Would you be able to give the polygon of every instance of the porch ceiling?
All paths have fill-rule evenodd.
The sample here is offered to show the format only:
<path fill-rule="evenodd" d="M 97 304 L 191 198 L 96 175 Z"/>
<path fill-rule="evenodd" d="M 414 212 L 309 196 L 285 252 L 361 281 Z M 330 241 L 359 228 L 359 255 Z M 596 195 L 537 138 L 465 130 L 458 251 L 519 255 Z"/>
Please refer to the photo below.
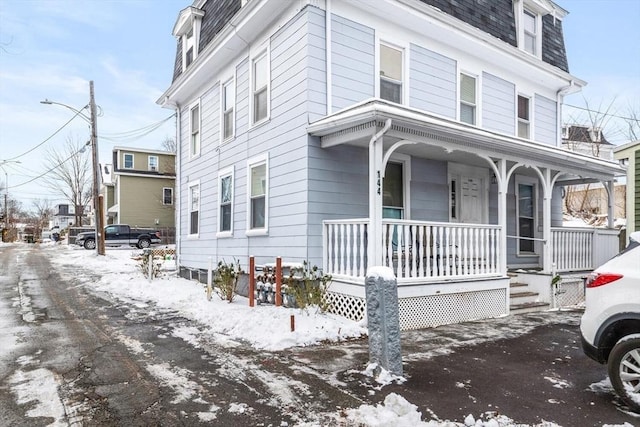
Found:
<path fill-rule="evenodd" d="M 378 99 L 370 99 L 326 117 L 310 125 L 307 130 L 310 135 L 319 137 L 323 148 L 346 144 L 368 148 L 372 136 L 384 126 L 386 120 L 391 119 L 391 127 L 384 135 L 384 148 L 388 148 L 398 141 L 409 141 L 397 151 L 414 156 L 487 167 L 486 156 L 495 161 L 502 159 L 525 166 L 536 166 L 564 172 L 563 179 L 570 179 L 574 182 L 584 180 L 597 180 L 606 181 L 625 174 L 625 170 L 617 163 L 576 153 L 565 149 L 507 135 L 480 129 L 476 127 Z"/>

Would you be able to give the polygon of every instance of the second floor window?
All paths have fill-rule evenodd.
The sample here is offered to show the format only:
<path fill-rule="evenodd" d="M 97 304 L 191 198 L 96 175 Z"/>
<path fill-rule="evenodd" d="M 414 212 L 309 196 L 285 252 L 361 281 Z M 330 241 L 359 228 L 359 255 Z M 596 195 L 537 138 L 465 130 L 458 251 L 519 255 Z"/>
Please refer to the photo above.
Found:
<path fill-rule="evenodd" d="M 234 81 L 233 79 L 224 84 L 223 83 L 221 96 L 222 102 L 222 132 L 223 140 L 229 139 L 233 136 L 234 132 Z"/>
<path fill-rule="evenodd" d="M 470 124 L 475 125 L 476 123 L 476 78 L 466 74 L 460 74 L 460 121 Z"/>
<path fill-rule="evenodd" d="M 530 138 L 530 102 L 529 98 L 519 95 L 518 96 L 518 137 L 525 138 Z"/>
<path fill-rule="evenodd" d="M 252 77 L 252 100 L 253 106 L 252 119 L 252 123 L 257 123 L 267 118 L 268 114 L 269 79 L 268 56 L 266 51 L 253 60 Z"/>
<path fill-rule="evenodd" d="M 157 171 L 159 170 L 158 166 L 159 162 L 158 160 L 158 156 L 148 156 L 148 167 L 149 171 Z"/>
<path fill-rule="evenodd" d="M 124 160 L 124 168 L 127 169 L 133 169 L 134 167 L 134 158 L 133 154 L 127 153 L 126 152 L 123 156 Z"/>
<path fill-rule="evenodd" d="M 199 104 L 191 108 L 190 113 L 190 123 L 191 135 L 190 152 L 191 156 L 195 156 L 199 155 L 200 151 L 200 108 Z"/>
<path fill-rule="evenodd" d="M 403 54 L 402 50 L 396 49 L 381 43 L 380 48 L 380 98 L 397 103 L 403 103 Z"/>

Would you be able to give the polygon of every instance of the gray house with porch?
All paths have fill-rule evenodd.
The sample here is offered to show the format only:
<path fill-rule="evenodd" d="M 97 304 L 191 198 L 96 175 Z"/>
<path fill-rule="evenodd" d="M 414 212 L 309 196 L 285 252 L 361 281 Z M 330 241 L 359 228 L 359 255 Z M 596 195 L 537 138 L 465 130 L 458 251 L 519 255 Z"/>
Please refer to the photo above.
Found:
<path fill-rule="evenodd" d="M 365 314 L 364 278 L 370 266 L 390 266 L 397 276 L 402 328 L 413 328 L 504 315 L 516 306 L 509 271 L 516 271 L 543 291 L 539 299 L 546 300 L 552 275 L 589 270 L 615 253 L 618 247 L 616 230 L 572 229 L 562 228 L 562 186 L 599 181 L 612 191 L 614 177 L 624 172 L 617 163 L 569 151 L 561 147 L 561 112 L 564 95 L 580 90 L 585 82 L 569 74 L 562 30 L 567 11 L 549 0 L 444 1 L 436 0 L 296 0 L 198 0 L 179 13 L 173 32 L 177 40 L 173 82 L 157 103 L 177 111 L 177 245 L 179 266 L 184 275 L 206 269 L 211 262 L 239 260 L 246 269 L 250 255 L 260 264 L 272 262 L 279 255 L 287 262 L 309 261 L 333 276 L 329 297 L 335 312 L 357 320 Z"/>

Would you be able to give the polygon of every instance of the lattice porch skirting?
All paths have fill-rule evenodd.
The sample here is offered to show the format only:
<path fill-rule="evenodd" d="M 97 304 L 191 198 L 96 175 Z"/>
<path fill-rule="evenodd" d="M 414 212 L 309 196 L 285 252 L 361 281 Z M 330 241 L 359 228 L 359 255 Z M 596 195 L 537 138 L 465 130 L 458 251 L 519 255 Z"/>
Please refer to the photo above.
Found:
<path fill-rule="evenodd" d="M 404 298 L 399 298 L 399 306 L 400 328 L 404 330 L 418 329 L 468 321 L 497 317 L 507 314 L 508 310 L 507 304 L 506 289 L 491 289 L 475 291 L 432 295 Z M 366 316 L 366 302 L 364 298 L 332 292 L 328 292 L 327 297 L 330 303 L 330 311 L 355 321 L 361 321 Z"/>

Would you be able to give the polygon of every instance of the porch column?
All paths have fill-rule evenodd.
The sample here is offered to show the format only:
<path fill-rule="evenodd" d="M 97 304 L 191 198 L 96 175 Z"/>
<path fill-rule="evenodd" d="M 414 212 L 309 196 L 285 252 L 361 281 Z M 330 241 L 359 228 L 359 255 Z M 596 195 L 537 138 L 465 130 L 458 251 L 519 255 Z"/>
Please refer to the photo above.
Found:
<path fill-rule="evenodd" d="M 547 167 L 543 172 L 543 241 L 544 239 L 543 248 L 543 273 L 551 273 L 553 269 L 552 246 L 551 237 L 552 239 L 551 230 L 551 209 L 552 185 L 551 170 Z"/>
<path fill-rule="evenodd" d="M 383 192 L 382 188 L 383 182 L 383 171 L 381 170 L 383 159 L 383 134 L 391 127 L 391 121 L 389 118 L 383 128 L 378 132 L 372 136 L 369 146 L 369 220 L 367 254 L 368 258 L 367 267 L 379 266 L 383 266 L 383 256 L 382 239 L 383 231 L 382 218 Z"/>
<path fill-rule="evenodd" d="M 498 242 L 499 260 L 498 266 L 500 271 L 506 275 L 507 269 L 507 196 L 508 186 L 506 159 L 500 159 L 497 163 L 498 200 L 498 224 L 500 227 L 500 241 Z"/>
<path fill-rule="evenodd" d="M 615 217 L 614 219 L 615 212 L 614 208 L 615 204 L 615 189 L 614 182 L 615 181 L 611 180 L 606 182 L 607 191 L 608 195 L 608 217 L 607 226 L 609 229 L 613 229 L 615 224 Z"/>

